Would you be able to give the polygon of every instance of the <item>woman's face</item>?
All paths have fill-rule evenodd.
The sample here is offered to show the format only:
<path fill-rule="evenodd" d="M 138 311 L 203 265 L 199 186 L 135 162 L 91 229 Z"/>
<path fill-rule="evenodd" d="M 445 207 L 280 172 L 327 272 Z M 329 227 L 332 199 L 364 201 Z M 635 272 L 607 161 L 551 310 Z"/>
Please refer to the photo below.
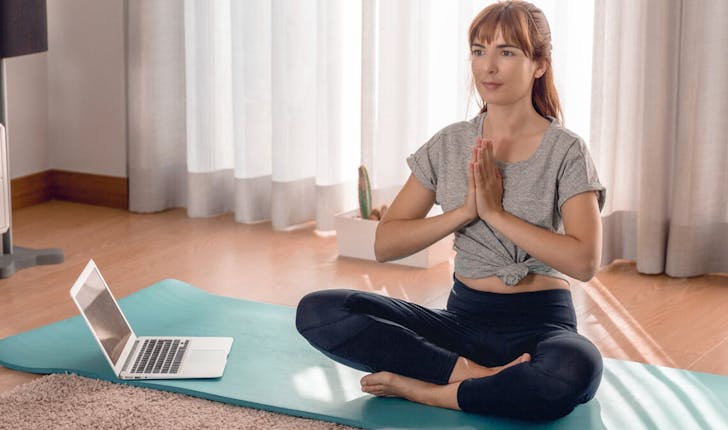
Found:
<path fill-rule="evenodd" d="M 471 47 L 471 66 L 476 88 L 483 101 L 488 105 L 512 105 L 526 99 L 530 105 L 532 88 L 534 80 L 542 76 L 545 69 L 538 63 L 529 59 L 520 48 L 506 43 L 499 29 L 490 45 L 485 41 L 475 41 Z"/>

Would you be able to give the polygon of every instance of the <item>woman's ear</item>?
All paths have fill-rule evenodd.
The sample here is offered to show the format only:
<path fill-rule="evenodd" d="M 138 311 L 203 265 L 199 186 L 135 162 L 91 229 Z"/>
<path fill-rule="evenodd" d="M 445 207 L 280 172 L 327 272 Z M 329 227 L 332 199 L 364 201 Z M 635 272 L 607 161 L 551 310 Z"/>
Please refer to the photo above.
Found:
<path fill-rule="evenodd" d="M 545 73 L 547 69 L 547 65 L 545 61 L 539 61 L 536 63 L 537 67 L 534 74 L 534 79 L 538 79 L 542 77 Z"/>
<path fill-rule="evenodd" d="M 537 67 L 537 68 L 534 75 L 535 79 L 539 79 L 540 78 L 545 74 L 546 70 L 546 66 L 542 64 Z"/>

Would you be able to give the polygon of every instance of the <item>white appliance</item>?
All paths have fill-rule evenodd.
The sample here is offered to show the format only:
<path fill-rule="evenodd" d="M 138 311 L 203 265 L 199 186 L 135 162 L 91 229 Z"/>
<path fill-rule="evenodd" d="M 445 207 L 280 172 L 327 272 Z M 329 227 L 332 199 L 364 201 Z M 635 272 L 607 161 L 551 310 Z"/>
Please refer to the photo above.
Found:
<path fill-rule="evenodd" d="M 7 232 L 10 225 L 10 210 L 11 200 L 9 184 L 10 179 L 9 176 L 7 155 L 8 157 L 7 146 L 6 131 L 3 125 L 0 123 L 0 234 Z"/>

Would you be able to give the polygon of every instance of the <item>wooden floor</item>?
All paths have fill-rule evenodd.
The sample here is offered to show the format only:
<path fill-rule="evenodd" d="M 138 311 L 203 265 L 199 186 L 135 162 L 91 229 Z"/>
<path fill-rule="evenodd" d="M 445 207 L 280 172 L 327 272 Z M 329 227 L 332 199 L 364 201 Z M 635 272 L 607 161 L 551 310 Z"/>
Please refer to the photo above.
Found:
<path fill-rule="evenodd" d="M 68 295 L 69 288 L 90 257 L 96 261 L 117 297 L 123 297 L 165 278 L 177 278 L 216 294 L 293 306 L 306 293 L 320 289 L 351 288 L 377 292 L 434 307 L 444 306 L 451 284 L 452 263 L 444 263 L 427 270 L 337 257 L 335 236 L 318 235 L 310 225 L 291 232 L 272 232 L 270 223 L 251 225 L 236 224 L 230 214 L 208 219 L 190 219 L 182 209 L 148 215 L 133 214 L 122 210 L 55 201 L 15 211 L 13 215 L 14 244 L 33 248 L 61 247 L 66 255 L 64 264 L 25 269 L 0 282 L 0 338 L 8 336 L 76 315 L 77 311 Z M 728 275 L 720 274 L 684 279 L 637 274 L 634 263 L 619 261 L 605 268 L 589 283 L 575 283 L 572 289 L 581 332 L 592 339 L 604 356 L 719 374 L 728 375 Z M 0 367 L 0 393 L 39 376 L 13 371 Z"/>

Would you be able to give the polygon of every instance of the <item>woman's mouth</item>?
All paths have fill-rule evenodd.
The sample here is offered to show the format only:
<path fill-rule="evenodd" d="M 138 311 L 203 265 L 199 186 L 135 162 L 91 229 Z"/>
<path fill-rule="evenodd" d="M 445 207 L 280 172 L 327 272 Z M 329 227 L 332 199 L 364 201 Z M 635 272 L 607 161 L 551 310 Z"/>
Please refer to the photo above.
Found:
<path fill-rule="evenodd" d="M 492 82 L 483 82 L 482 84 L 484 88 L 491 90 L 493 90 L 498 89 L 501 85 L 502 87 L 502 83 Z"/>

